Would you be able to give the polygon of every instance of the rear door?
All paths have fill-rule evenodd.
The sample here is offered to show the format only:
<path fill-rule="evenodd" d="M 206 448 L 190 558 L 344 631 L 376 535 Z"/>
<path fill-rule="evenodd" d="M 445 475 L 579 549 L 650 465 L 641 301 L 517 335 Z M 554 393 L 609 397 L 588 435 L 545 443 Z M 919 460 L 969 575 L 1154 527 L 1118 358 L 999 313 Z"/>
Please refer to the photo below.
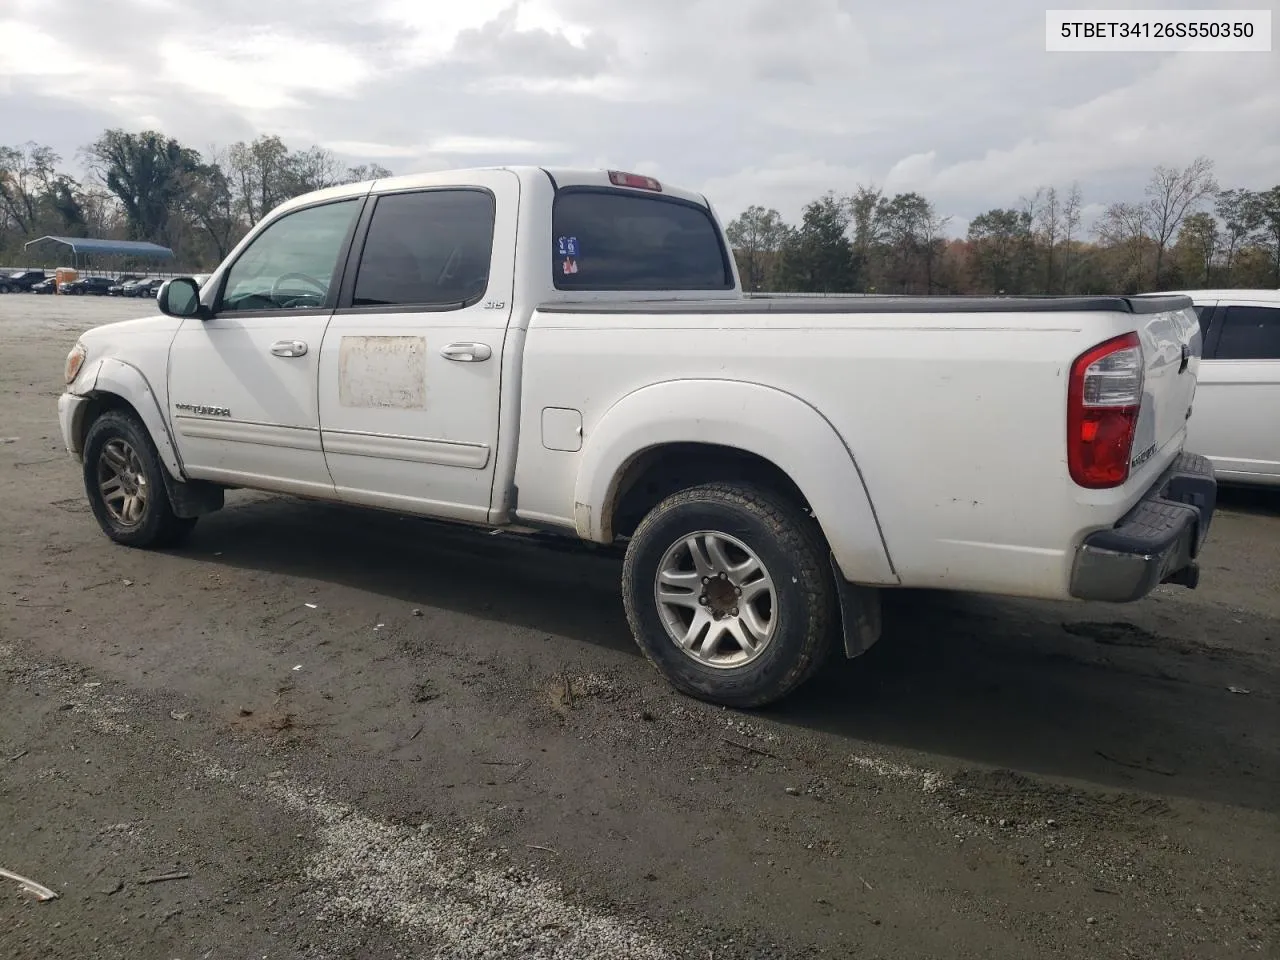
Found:
<path fill-rule="evenodd" d="M 488 519 L 496 456 L 502 361 L 512 297 L 520 179 L 508 170 L 469 172 L 466 182 L 425 176 L 417 186 L 371 197 L 350 257 L 338 308 L 328 324 L 320 357 L 320 423 L 327 464 L 339 497 L 354 503 L 481 522 Z"/>
<path fill-rule="evenodd" d="M 1194 412 L 1190 423 L 1188 447 L 1214 460 L 1215 468 L 1224 478 L 1247 482 L 1280 483 L 1280 304 L 1242 300 L 1219 303 L 1213 310 L 1206 357 L 1202 365 Z"/>

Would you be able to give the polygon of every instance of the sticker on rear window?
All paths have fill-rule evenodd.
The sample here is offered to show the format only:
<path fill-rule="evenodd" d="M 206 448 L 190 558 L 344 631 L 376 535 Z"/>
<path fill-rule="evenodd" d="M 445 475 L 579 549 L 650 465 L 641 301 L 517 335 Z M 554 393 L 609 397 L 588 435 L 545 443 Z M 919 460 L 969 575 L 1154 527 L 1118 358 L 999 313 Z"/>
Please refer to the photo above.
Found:
<path fill-rule="evenodd" d="M 562 256 L 575 257 L 579 255 L 579 248 L 576 236 L 563 236 L 558 238 L 558 253 Z"/>
<path fill-rule="evenodd" d="M 575 259 L 566 257 L 562 264 L 562 270 L 565 275 L 578 274 L 578 265 Z"/>

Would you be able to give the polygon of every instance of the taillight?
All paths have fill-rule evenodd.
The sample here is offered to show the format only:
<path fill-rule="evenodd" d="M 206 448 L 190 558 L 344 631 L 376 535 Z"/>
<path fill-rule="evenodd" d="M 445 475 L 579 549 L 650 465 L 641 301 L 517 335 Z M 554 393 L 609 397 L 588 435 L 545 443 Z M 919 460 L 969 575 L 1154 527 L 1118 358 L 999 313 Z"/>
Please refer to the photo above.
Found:
<path fill-rule="evenodd" d="M 614 185 L 661 192 L 662 188 L 659 182 L 653 178 L 636 174 L 614 171 L 609 171 L 610 182 Z"/>
<path fill-rule="evenodd" d="M 1089 488 L 1117 487 L 1128 480 L 1133 441 L 1143 394 L 1143 358 L 1140 340 L 1135 332 L 1102 343 L 1083 354 L 1072 365 L 1068 389 L 1068 464 L 1071 477 L 1078 485 Z"/>

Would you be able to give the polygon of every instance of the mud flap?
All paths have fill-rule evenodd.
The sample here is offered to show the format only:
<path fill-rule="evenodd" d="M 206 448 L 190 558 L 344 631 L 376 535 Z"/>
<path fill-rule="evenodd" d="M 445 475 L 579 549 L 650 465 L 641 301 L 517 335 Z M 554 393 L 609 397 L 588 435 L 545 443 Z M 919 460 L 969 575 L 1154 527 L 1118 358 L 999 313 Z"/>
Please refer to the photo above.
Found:
<path fill-rule="evenodd" d="M 882 623 L 880 593 L 878 589 L 852 584 L 846 580 L 832 553 L 829 557 L 839 598 L 844 646 L 847 658 L 852 659 L 862 655 L 879 640 L 882 630 Z"/>
<path fill-rule="evenodd" d="M 200 480 L 181 481 L 174 478 L 162 464 L 161 470 L 169 500 L 175 515 L 181 518 L 192 518 L 219 510 L 224 506 L 224 488 L 219 485 Z"/>

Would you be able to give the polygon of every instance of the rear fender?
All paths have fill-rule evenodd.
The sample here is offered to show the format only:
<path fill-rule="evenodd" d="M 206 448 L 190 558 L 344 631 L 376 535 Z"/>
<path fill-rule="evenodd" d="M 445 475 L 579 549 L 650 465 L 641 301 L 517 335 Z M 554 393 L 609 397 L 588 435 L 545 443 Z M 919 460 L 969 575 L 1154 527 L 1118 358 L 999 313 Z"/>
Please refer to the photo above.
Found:
<path fill-rule="evenodd" d="M 872 585 L 896 585 L 898 581 L 867 490 L 851 451 L 833 426 L 812 406 L 790 393 L 758 384 L 724 380 L 702 379 L 667 381 L 636 390 L 615 403 L 586 435 L 574 491 L 574 517 L 579 538 L 605 544 L 613 541 L 612 516 L 617 504 L 620 481 L 629 465 L 644 452 L 671 443 L 702 443 L 735 448 L 766 459 L 788 475 L 800 490 L 827 538 L 838 572 L 847 581 Z"/>

